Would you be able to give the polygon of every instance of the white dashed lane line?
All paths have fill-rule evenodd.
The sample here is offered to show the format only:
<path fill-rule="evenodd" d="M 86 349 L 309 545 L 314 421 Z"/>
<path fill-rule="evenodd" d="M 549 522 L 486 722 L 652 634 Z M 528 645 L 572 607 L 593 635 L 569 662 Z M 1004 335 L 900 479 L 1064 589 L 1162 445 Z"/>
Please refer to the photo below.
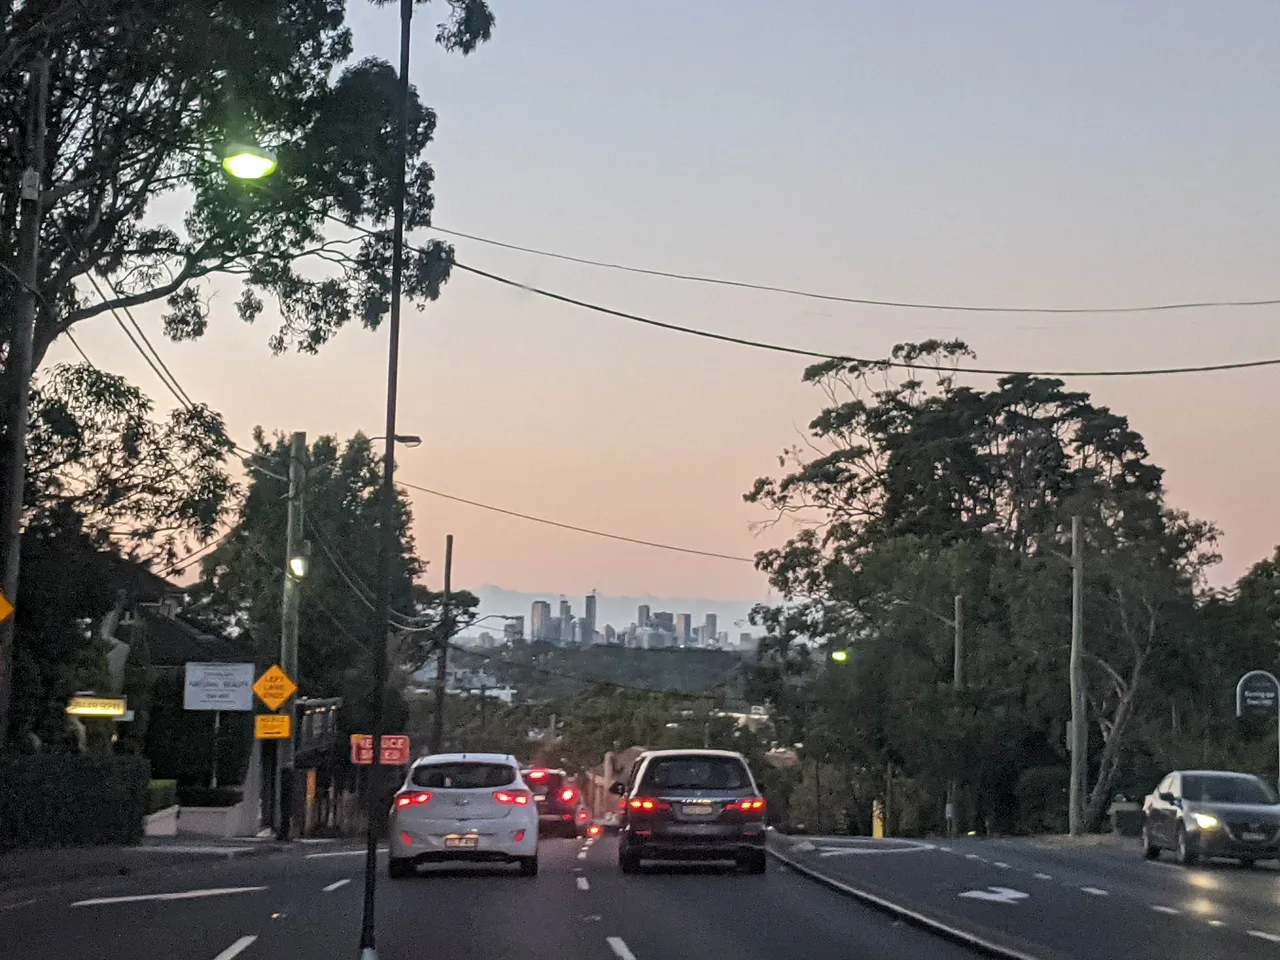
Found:
<path fill-rule="evenodd" d="M 1052 876 L 1046 873 L 1034 873 L 1034 878 L 1039 880 L 1046 881 L 1053 880 Z"/>
<path fill-rule="evenodd" d="M 1089 895 L 1102 897 L 1103 896 L 1109 896 L 1108 891 L 1097 887 L 1086 886 L 1080 888 L 1081 892 Z"/>
<path fill-rule="evenodd" d="M 256 941 L 257 937 L 253 935 L 248 935 L 240 938 L 216 956 L 213 960 L 232 960 L 252 944 Z"/>
<path fill-rule="evenodd" d="M 1248 935 L 1257 938 L 1276 943 L 1280 943 L 1280 935 L 1273 934 L 1262 931 L 1255 930 L 1247 931 Z"/>
<path fill-rule="evenodd" d="M 577 888 L 583 892 L 589 891 L 590 887 L 588 879 L 580 876 L 576 878 Z"/>
<path fill-rule="evenodd" d="M 607 943 L 615 955 L 621 960 L 636 960 L 635 956 L 630 950 L 622 938 L 614 936 L 606 938 Z"/>
<path fill-rule="evenodd" d="M 992 864 L 996 867 L 1003 869 L 1010 869 L 1010 864 L 1003 862 L 997 861 Z"/>
<path fill-rule="evenodd" d="M 1210 926 L 1218 928 L 1225 927 L 1226 925 L 1225 921 L 1220 920 L 1216 919 L 1212 919 L 1207 921 Z"/>
<path fill-rule="evenodd" d="M 351 882 L 349 878 L 345 878 L 334 882 L 324 887 L 323 888 L 323 892 L 327 893 L 332 892 L 350 883 Z"/>
<path fill-rule="evenodd" d="M 1176 908 L 1160 905 L 1154 905 L 1150 908 L 1156 912 L 1169 915 L 1178 915 L 1182 912 Z"/>

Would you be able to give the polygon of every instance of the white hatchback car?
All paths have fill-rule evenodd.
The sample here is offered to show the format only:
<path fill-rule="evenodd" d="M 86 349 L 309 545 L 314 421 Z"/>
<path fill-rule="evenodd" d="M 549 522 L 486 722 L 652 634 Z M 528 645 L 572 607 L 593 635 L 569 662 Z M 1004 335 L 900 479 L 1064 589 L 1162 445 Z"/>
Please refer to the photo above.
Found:
<path fill-rule="evenodd" d="M 489 862 L 518 863 L 524 876 L 537 876 L 538 811 L 531 790 L 521 777 L 519 761 L 509 755 L 480 753 L 437 754 L 415 760 L 393 802 L 389 825 L 389 877 L 398 879 L 414 875 L 418 864 L 448 862 Z"/>

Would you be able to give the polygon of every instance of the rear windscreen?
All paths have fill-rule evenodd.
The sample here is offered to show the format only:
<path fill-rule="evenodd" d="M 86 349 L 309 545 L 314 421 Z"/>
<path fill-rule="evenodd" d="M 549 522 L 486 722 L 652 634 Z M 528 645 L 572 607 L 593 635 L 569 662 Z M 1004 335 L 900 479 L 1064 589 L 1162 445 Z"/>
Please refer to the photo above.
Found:
<path fill-rule="evenodd" d="M 659 757 L 648 764 L 642 783 L 642 788 L 655 790 L 670 789 L 738 790 L 751 788 L 751 782 L 747 769 L 741 761 L 731 757 L 692 756 Z"/>
<path fill-rule="evenodd" d="M 412 771 L 411 780 L 414 785 L 419 787 L 441 789 L 481 789 L 498 788 L 512 784 L 516 778 L 516 769 L 508 765 L 497 763 L 457 762 L 418 766 Z"/>
<path fill-rule="evenodd" d="M 544 796 L 550 793 L 558 793 L 563 782 L 563 775 L 556 772 L 544 771 L 530 771 L 525 774 L 525 780 L 537 796 Z"/>

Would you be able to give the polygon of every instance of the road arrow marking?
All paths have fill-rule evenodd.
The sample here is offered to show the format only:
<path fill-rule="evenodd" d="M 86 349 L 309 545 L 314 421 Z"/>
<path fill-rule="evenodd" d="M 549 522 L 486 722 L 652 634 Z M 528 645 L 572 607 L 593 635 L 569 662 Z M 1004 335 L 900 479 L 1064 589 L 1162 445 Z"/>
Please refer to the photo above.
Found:
<path fill-rule="evenodd" d="M 1004 887 L 993 886 L 983 890 L 970 890 L 957 895 L 963 898 L 969 898 L 991 902 L 1008 903 L 1015 903 L 1030 897 L 1028 893 Z"/>

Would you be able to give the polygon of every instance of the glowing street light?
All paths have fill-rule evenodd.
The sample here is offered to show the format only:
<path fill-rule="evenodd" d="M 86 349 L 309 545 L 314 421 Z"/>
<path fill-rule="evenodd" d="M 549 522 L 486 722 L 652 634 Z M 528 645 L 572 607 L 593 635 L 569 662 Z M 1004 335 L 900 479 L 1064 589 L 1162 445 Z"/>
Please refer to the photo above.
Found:
<path fill-rule="evenodd" d="M 260 181 L 272 175 L 278 168 L 278 162 L 274 153 L 252 142 L 232 141 L 223 146 L 221 153 L 221 164 L 225 172 L 234 179 L 244 181 Z"/>
<path fill-rule="evenodd" d="M 296 580 L 303 580 L 307 575 L 309 570 L 310 548 L 310 541 L 303 541 L 301 551 L 297 554 L 288 558 L 288 572 Z"/>
<path fill-rule="evenodd" d="M 846 649 L 837 649 L 831 652 L 830 657 L 831 660 L 838 663 L 844 663 L 848 661 L 849 657 L 849 651 Z"/>

